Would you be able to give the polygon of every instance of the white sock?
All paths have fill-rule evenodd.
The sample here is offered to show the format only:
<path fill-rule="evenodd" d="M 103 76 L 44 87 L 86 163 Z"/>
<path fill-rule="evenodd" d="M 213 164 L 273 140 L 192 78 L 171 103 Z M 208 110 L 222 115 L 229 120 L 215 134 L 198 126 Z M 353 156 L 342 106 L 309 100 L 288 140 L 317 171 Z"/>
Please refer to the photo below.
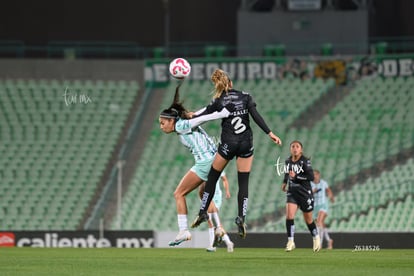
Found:
<path fill-rule="evenodd" d="M 324 236 L 327 241 L 330 241 L 331 239 L 329 235 L 328 230 L 327 228 L 324 228 Z"/>
<path fill-rule="evenodd" d="M 291 235 L 291 237 L 288 237 L 288 240 L 294 241 L 295 226 L 294 224 L 290 226 L 292 227 L 290 229 Z"/>
<path fill-rule="evenodd" d="M 188 230 L 188 226 L 187 215 L 185 214 L 178 214 L 177 217 L 179 230 L 181 231 Z"/>
<path fill-rule="evenodd" d="M 323 228 L 317 227 L 319 236 L 320 238 L 321 244 L 323 241 L 323 237 L 324 239 L 323 232 Z"/>
<path fill-rule="evenodd" d="M 215 236 L 214 227 L 210 228 L 208 228 L 209 240 L 209 247 L 212 247 L 214 240 Z"/>
<path fill-rule="evenodd" d="M 228 246 L 231 242 L 231 241 L 228 235 L 226 233 L 222 238 L 226 245 Z"/>
<path fill-rule="evenodd" d="M 217 212 L 213 212 L 215 213 L 212 213 L 212 216 L 214 220 L 215 224 L 217 227 L 221 226 L 221 222 Z"/>
<path fill-rule="evenodd" d="M 215 228 L 214 221 L 213 222 L 211 213 L 208 213 L 208 221 L 207 221 L 209 229 L 210 228 Z"/>

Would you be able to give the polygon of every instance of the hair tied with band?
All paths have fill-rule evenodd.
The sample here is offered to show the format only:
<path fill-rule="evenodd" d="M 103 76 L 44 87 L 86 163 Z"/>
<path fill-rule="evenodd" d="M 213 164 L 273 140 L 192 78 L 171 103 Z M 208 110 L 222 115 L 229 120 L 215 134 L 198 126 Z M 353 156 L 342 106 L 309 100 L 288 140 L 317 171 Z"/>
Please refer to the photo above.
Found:
<path fill-rule="evenodd" d="M 176 115 L 177 118 L 179 113 L 177 109 L 173 108 L 171 108 L 172 114 Z"/>

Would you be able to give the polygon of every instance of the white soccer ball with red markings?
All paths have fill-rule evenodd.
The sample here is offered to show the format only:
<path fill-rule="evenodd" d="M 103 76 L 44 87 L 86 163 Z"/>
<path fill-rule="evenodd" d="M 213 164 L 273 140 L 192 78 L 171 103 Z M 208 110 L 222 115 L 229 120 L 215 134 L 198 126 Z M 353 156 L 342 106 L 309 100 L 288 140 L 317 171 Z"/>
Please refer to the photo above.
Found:
<path fill-rule="evenodd" d="M 169 71 L 172 77 L 179 80 L 182 80 L 186 78 L 190 75 L 191 70 L 191 66 L 189 62 L 186 59 L 182 58 L 177 58 L 170 62 L 169 69 Z"/>

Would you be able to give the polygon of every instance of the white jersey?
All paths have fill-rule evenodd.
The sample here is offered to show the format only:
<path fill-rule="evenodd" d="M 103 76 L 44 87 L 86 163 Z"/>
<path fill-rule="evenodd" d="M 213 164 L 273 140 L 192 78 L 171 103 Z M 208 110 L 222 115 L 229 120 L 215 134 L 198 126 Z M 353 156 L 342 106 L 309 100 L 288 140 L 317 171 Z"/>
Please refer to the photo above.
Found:
<path fill-rule="evenodd" d="M 202 127 L 199 126 L 193 127 L 189 120 L 179 119 L 175 125 L 175 129 L 179 136 L 181 143 L 187 148 L 188 148 L 194 157 L 196 163 L 200 162 L 204 162 L 211 161 L 217 151 L 217 147 Z"/>
<path fill-rule="evenodd" d="M 312 180 L 311 182 L 312 190 L 316 190 L 318 191 L 314 192 L 314 204 L 315 206 L 327 204 L 328 203 L 328 199 L 326 191 L 328 188 L 328 183 L 324 180 L 322 178 L 318 184 L 315 184 Z"/>

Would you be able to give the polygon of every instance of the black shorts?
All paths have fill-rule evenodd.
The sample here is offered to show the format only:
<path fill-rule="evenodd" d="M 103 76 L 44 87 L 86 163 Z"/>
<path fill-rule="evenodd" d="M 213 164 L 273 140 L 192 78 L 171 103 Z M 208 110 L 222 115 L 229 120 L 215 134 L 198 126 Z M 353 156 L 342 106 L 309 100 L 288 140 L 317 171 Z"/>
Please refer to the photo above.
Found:
<path fill-rule="evenodd" d="M 221 156 L 227 160 L 231 160 L 235 157 L 234 156 L 243 158 L 247 158 L 253 155 L 254 149 L 253 143 L 252 139 L 247 139 L 249 140 L 230 142 L 221 142 L 218 148 L 218 152 Z"/>
<path fill-rule="evenodd" d="M 309 187 L 309 189 L 301 185 L 297 184 L 290 184 L 289 188 L 287 192 L 287 203 L 293 203 L 298 205 L 300 209 L 304 212 L 309 212 L 313 211 L 314 205 L 314 199 L 312 191 Z"/>

